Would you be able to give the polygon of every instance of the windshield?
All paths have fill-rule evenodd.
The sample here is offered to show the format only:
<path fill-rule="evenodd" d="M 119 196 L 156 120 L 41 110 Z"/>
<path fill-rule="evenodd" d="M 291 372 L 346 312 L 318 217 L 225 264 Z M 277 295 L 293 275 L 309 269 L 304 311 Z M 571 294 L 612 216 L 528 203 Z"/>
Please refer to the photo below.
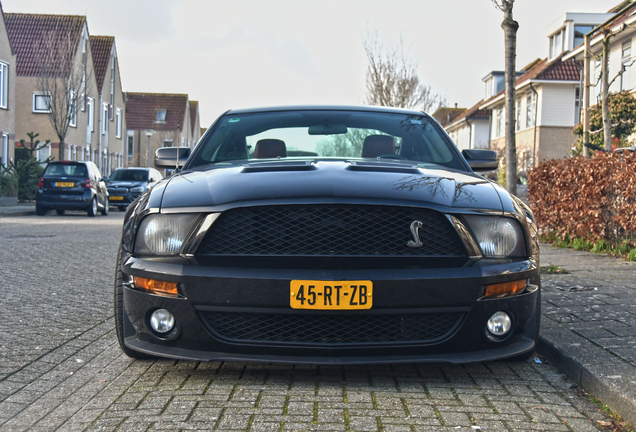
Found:
<path fill-rule="evenodd" d="M 49 164 L 44 172 L 43 176 L 73 176 L 87 178 L 87 172 L 85 164 L 68 163 L 57 163 L 53 164 Z"/>
<path fill-rule="evenodd" d="M 111 181 L 144 181 L 144 182 L 148 180 L 148 171 L 139 169 L 119 169 L 114 172 L 110 178 Z"/>
<path fill-rule="evenodd" d="M 295 111 L 271 112 L 224 115 L 217 123 L 214 129 L 197 148 L 188 168 L 210 164 L 232 164 L 260 160 L 298 160 L 334 158 L 343 159 L 408 160 L 423 165 L 433 164 L 462 170 L 466 169 L 452 145 L 431 118 L 423 114 L 407 114 L 354 111 L 301 110 Z"/>

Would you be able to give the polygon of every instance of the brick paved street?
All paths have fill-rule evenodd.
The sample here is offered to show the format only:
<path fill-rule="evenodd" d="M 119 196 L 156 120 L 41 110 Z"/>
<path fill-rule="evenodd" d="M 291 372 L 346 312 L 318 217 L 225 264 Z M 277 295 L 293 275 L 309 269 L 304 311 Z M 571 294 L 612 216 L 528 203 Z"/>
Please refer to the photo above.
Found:
<path fill-rule="evenodd" d="M 610 421 L 609 417 L 576 390 L 569 379 L 546 364 L 501 362 L 460 366 L 440 365 L 404 365 L 328 367 L 161 361 L 134 361 L 121 354 L 114 333 L 112 302 L 113 264 L 123 213 L 114 212 L 107 217 L 88 218 L 84 215 L 7 217 L 0 219 L 0 320 L 7 329 L 0 335 L 0 431 L 26 430 L 216 430 L 283 431 L 291 430 L 348 431 L 511 430 L 579 431 L 596 430 L 597 420 Z"/>

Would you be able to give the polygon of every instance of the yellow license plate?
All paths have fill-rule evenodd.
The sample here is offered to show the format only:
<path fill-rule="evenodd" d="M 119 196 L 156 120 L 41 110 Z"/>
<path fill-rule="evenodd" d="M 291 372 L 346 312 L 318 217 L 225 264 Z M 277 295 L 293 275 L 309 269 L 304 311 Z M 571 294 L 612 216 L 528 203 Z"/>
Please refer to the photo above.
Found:
<path fill-rule="evenodd" d="M 109 199 L 113 201 L 122 201 L 124 197 L 122 196 L 109 196 Z"/>
<path fill-rule="evenodd" d="M 74 185 L 74 183 L 72 182 L 55 182 L 54 185 L 56 187 L 73 187 Z"/>
<path fill-rule="evenodd" d="M 339 310 L 368 309 L 372 308 L 372 299 L 373 285 L 371 281 L 330 281 L 292 280 L 290 284 L 290 306 L 295 309 Z"/>

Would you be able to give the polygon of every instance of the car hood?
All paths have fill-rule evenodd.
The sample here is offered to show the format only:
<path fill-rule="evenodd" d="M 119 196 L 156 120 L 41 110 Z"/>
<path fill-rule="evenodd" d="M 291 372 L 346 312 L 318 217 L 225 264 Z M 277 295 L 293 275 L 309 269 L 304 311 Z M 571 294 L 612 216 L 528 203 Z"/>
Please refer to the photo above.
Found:
<path fill-rule="evenodd" d="M 174 176 L 162 191 L 161 211 L 176 212 L 180 208 L 188 208 L 188 212 L 200 207 L 202 211 L 221 211 L 234 206 L 293 203 L 368 203 L 419 206 L 424 205 L 444 211 L 456 209 L 496 212 L 502 212 L 502 200 L 492 183 L 475 174 L 440 168 L 419 168 L 407 163 L 330 161 L 263 162 L 198 171 L 190 171 Z"/>
<path fill-rule="evenodd" d="M 110 187 L 136 187 L 145 185 L 146 183 L 142 181 L 125 181 L 121 180 L 123 181 L 110 181 L 107 186 Z"/>

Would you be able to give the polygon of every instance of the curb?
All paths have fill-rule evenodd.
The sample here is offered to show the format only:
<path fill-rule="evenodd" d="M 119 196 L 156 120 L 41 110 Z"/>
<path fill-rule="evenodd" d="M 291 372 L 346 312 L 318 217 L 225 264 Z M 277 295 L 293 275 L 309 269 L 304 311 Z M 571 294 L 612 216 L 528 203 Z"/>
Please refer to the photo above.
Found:
<path fill-rule="evenodd" d="M 541 333 L 537 347 L 537 352 L 548 359 L 555 367 L 565 374 L 608 407 L 632 425 L 636 424 L 636 368 L 609 353 L 602 348 L 543 315 Z"/>
<path fill-rule="evenodd" d="M 33 210 L 31 211 L 11 212 L 4 212 L 0 211 L 0 217 L 6 217 L 23 216 L 27 216 L 34 215 L 37 213 Z"/>

